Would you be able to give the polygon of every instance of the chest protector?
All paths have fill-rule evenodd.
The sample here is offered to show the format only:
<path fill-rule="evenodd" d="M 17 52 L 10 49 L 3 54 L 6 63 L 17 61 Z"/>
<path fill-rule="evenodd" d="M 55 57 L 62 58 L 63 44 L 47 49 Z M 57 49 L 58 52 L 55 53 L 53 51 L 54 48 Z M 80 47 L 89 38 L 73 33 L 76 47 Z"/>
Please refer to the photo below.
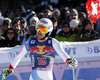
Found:
<path fill-rule="evenodd" d="M 52 42 L 52 38 L 48 38 L 47 40 L 43 42 L 40 42 L 36 39 L 38 38 L 34 38 L 30 40 L 28 48 L 29 48 L 31 59 L 32 69 L 35 70 L 33 69 L 38 70 L 47 71 L 48 70 L 52 70 L 54 60 L 55 56 L 55 50 L 53 49 Z"/>

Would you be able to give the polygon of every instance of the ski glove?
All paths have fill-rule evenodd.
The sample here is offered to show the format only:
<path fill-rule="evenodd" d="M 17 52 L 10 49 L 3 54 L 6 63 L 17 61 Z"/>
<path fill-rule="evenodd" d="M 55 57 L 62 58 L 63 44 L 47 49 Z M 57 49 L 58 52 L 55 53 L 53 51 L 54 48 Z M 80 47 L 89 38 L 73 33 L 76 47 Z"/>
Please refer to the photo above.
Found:
<path fill-rule="evenodd" d="M 3 70 L 1 74 L 2 77 L 6 77 L 12 74 L 14 72 L 12 71 L 14 70 L 10 69 L 6 68 L 8 69 Z"/>
<path fill-rule="evenodd" d="M 75 59 L 71 59 L 69 57 L 66 61 L 67 65 L 73 68 L 77 67 L 78 63 L 79 62 Z"/>

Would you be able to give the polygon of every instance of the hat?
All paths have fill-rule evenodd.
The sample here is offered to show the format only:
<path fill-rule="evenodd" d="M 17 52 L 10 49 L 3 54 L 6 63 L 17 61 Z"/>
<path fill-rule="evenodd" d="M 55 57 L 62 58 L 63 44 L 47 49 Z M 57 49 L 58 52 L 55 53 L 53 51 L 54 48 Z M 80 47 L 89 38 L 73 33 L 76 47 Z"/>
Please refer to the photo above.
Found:
<path fill-rule="evenodd" d="M 66 23 L 67 24 L 69 28 L 70 26 L 68 21 L 64 21 L 63 23 L 62 21 L 62 29 Z"/>
<path fill-rule="evenodd" d="M 30 20 L 30 24 L 34 19 L 36 22 L 36 23 L 39 21 L 38 17 L 32 17 Z"/>
<path fill-rule="evenodd" d="M 70 12 L 70 14 L 76 14 L 78 17 L 78 11 L 75 9 L 71 9 Z"/>
<path fill-rule="evenodd" d="M 12 19 L 13 23 L 15 21 L 20 21 L 20 17 L 14 17 L 13 21 Z"/>
<path fill-rule="evenodd" d="M 36 14 L 34 11 L 30 11 L 26 16 L 26 20 L 29 20 L 30 17 Z"/>
<path fill-rule="evenodd" d="M 11 20 L 8 18 L 4 18 L 3 25 L 10 25 L 11 24 Z"/>
<path fill-rule="evenodd" d="M 53 16 L 56 11 L 60 16 L 60 10 L 57 8 L 54 9 L 52 15 L 53 13 Z"/>
<path fill-rule="evenodd" d="M 22 17 L 19 19 L 22 23 L 22 21 L 26 22 L 26 18 Z"/>
<path fill-rule="evenodd" d="M 94 22 L 89 18 L 85 18 L 84 20 L 83 18 L 82 25 L 84 29 L 85 27 L 85 26 L 91 22 Z"/>
<path fill-rule="evenodd" d="M 86 18 L 86 13 L 82 12 L 79 12 L 79 18 L 84 17 L 85 16 Z"/>
<path fill-rule="evenodd" d="M 20 24 L 20 17 L 15 17 L 12 21 L 12 25 L 16 24 Z"/>
<path fill-rule="evenodd" d="M 44 8 L 48 10 L 53 11 L 53 9 L 52 5 L 48 5 Z"/>
<path fill-rule="evenodd" d="M 74 27 L 78 26 L 79 22 L 78 20 L 74 19 L 73 18 L 70 22 L 70 28 L 76 28 Z"/>

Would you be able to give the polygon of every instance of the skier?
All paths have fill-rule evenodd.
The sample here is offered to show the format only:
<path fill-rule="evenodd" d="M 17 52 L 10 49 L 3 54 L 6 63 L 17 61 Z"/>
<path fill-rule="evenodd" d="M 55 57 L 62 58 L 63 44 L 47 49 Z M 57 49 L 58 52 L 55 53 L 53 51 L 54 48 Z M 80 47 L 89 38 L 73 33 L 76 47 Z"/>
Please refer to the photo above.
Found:
<path fill-rule="evenodd" d="M 25 54 L 29 51 L 30 51 L 31 61 L 32 68 L 32 72 L 31 72 L 29 80 L 53 80 L 53 76 L 52 72 L 53 64 L 55 56 L 55 52 L 57 52 L 68 66 L 73 67 L 77 67 L 78 61 L 75 59 L 72 60 L 69 56 L 64 50 L 60 44 L 56 39 L 49 37 L 48 37 L 52 31 L 53 29 L 53 25 L 51 20 L 47 18 L 41 18 L 38 22 L 36 26 L 37 36 L 33 38 L 28 40 L 23 46 L 19 53 L 18 54 L 11 63 L 8 70 L 4 70 L 3 70 L 1 75 L 3 76 L 5 73 L 6 75 L 4 76 L 7 76 L 11 75 L 14 71 L 14 70 L 18 64 L 19 62 Z M 6 71 L 6 73 L 4 72 Z"/>

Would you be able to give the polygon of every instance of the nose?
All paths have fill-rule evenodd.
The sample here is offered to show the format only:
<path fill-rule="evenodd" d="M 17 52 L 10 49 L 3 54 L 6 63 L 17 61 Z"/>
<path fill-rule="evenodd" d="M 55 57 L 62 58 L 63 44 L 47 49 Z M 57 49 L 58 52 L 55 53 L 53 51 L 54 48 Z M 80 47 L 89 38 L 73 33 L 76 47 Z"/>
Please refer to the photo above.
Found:
<path fill-rule="evenodd" d="M 39 31 L 36 32 L 41 33 L 42 33 L 40 29 Z"/>

